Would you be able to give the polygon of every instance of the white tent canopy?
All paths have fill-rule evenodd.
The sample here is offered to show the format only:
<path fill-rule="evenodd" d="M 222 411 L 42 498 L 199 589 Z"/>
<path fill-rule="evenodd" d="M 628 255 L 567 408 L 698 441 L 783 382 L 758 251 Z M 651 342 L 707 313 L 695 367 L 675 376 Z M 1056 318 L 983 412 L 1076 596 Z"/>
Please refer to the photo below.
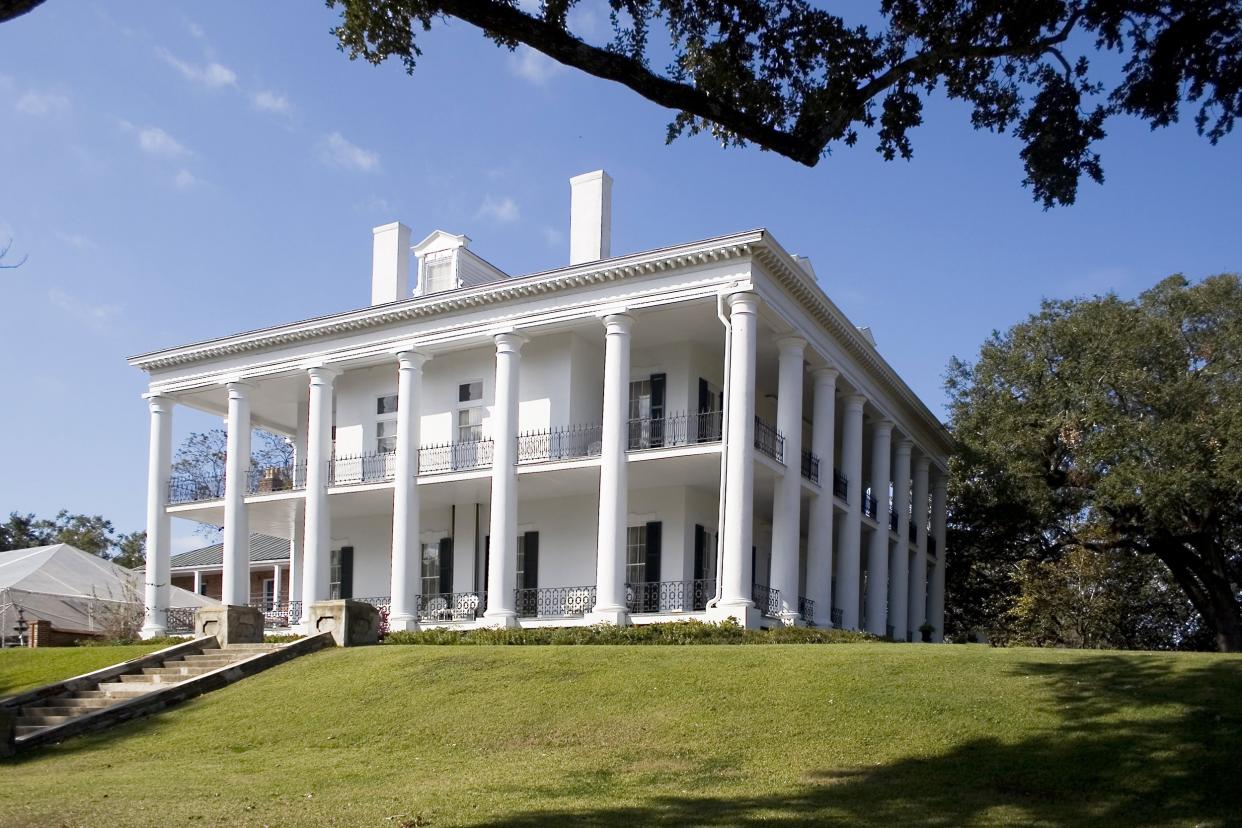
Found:
<path fill-rule="evenodd" d="M 0 552 L 0 636 L 7 638 L 17 634 L 18 608 L 27 621 L 42 620 L 50 622 L 53 628 L 66 632 L 97 633 L 101 631 L 101 622 L 108 609 L 143 601 L 144 587 L 142 574 L 125 568 L 66 544 L 46 546 Z M 170 607 L 192 607 L 216 605 L 217 601 L 177 587 L 170 587 Z"/>

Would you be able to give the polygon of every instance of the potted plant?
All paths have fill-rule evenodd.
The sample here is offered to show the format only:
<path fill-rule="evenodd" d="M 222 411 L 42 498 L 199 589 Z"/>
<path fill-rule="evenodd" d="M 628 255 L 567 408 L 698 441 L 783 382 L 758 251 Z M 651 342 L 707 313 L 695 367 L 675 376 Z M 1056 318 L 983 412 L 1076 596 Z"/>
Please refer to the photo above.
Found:
<path fill-rule="evenodd" d="M 931 624 L 924 622 L 918 629 L 921 635 L 922 642 L 927 643 L 931 643 L 932 639 L 931 636 L 935 629 Z"/>

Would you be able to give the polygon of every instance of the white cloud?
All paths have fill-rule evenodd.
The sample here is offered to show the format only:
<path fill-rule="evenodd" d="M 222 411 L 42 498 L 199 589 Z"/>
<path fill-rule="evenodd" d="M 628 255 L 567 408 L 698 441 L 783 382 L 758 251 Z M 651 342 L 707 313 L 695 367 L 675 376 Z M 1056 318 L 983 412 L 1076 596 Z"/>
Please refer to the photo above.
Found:
<path fill-rule="evenodd" d="M 173 179 L 173 183 L 176 188 L 184 190 L 191 188 L 200 183 L 199 179 L 194 176 L 189 170 L 182 168 L 176 174 Z"/>
<path fill-rule="evenodd" d="M 520 212 L 517 203 L 510 197 L 497 197 L 489 194 L 484 199 L 475 216 L 489 218 L 504 223 L 516 222 L 520 217 Z"/>
<path fill-rule="evenodd" d="M 51 288 L 48 294 L 49 301 L 67 316 L 72 319 L 85 324 L 97 331 L 107 330 L 109 324 L 122 310 L 121 306 L 114 304 L 91 304 L 83 301 L 59 288 Z"/>
<path fill-rule="evenodd" d="M 155 127 L 147 127 L 137 128 L 125 123 L 127 128 L 136 130 L 138 145 L 145 153 L 170 158 L 179 157 L 191 154 L 188 149 L 161 128 Z"/>
<path fill-rule="evenodd" d="M 18 112 L 37 117 L 43 117 L 63 114 L 69 110 L 70 104 L 68 97 L 54 93 L 44 93 L 33 91 L 28 91 L 19 97 L 15 106 Z"/>
<path fill-rule="evenodd" d="M 338 132 L 333 132 L 322 141 L 320 148 L 320 154 L 325 163 L 342 168 L 362 172 L 374 172 L 379 170 L 380 160 L 378 153 L 364 149 L 352 143 Z"/>
<path fill-rule="evenodd" d="M 509 63 L 511 71 L 519 77 L 537 85 L 544 85 L 553 77 L 561 72 L 565 67 L 542 53 L 525 46 L 521 46 L 509 56 Z"/>
<path fill-rule="evenodd" d="M 185 22 L 188 31 L 195 39 L 205 39 L 205 32 L 201 26 L 194 21 L 187 18 Z"/>
<path fill-rule="evenodd" d="M 188 80 L 209 89 L 214 90 L 236 85 L 238 75 L 231 69 L 217 62 L 210 62 L 204 66 L 193 64 L 179 59 L 164 48 L 157 49 L 157 55 L 180 73 Z"/>
<path fill-rule="evenodd" d="M 546 226 L 542 228 L 542 234 L 547 244 L 551 247 L 555 247 L 561 245 L 564 238 L 561 232 L 555 228 L 550 226 Z"/>
<path fill-rule="evenodd" d="M 289 115 L 292 111 L 292 106 L 289 100 L 282 94 L 269 90 L 262 90 L 253 94 L 251 100 L 253 106 L 257 109 L 282 115 Z"/>
<path fill-rule="evenodd" d="M 91 239 L 81 234 L 73 234 L 59 231 L 55 234 L 59 240 L 72 247 L 78 250 L 95 250 L 99 248 L 99 245 Z"/>

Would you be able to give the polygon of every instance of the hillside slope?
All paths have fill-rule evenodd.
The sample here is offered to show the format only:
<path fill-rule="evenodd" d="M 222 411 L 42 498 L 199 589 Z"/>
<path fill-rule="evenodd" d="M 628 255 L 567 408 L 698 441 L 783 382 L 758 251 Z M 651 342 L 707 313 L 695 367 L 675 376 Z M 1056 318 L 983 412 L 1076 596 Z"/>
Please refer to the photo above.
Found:
<path fill-rule="evenodd" d="M 380 647 L 325 651 L 258 676 L 174 710 L 0 766 L 0 824 L 445 825 L 540 826 L 574 819 L 578 825 L 709 825 L 1086 823 L 1135 825 L 1226 824 L 1242 813 L 1242 787 L 1236 784 L 1237 760 L 1242 754 L 1242 659 L 1204 654 L 1158 655 L 870 644 L 833 646 L 639 647 Z"/>

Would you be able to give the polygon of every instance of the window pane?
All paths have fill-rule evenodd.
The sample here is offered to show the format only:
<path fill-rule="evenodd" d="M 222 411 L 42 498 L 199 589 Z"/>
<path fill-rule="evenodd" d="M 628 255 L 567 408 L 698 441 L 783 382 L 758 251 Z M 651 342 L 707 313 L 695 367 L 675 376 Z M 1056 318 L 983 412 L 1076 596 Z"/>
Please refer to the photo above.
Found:
<path fill-rule="evenodd" d="M 422 593 L 426 595 L 439 593 L 440 565 L 439 546 L 436 542 L 422 545 L 422 566 L 421 581 Z"/>
<path fill-rule="evenodd" d="M 424 273 L 426 281 L 424 293 L 430 293 L 452 289 L 455 286 L 453 282 L 453 251 L 443 251 L 435 254 L 428 254 L 424 262 Z"/>
<path fill-rule="evenodd" d="M 639 584 L 645 582 L 646 546 L 646 526 L 628 527 L 627 538 L 627 557 L 626 578 L 628 584 Z"/>
<path fill-rule="evenodd" d="M 397 395 L 388 395 L 377 398 L 377 414 L 382 415 L 387 414 L 396 413 L 398 409 L 398 399 Z"/>
<path fill-rule="evenodd" d="M 474 442 L 482 439 L 482 408 L 459 409 L 458 414 L 458 442 Z"/>
<path fill-rule="evenodd" d="M 474 381 L 472 382 L 464 383 L 459 386 L 459 402 L 463 402 L 478 401 L 482 399 L 482 381 Z"/>
<path fill-rule="evenodd" d="M 519 535 L 517 539 L 517 575 L 516 582 L 520 590 L 525 582 L 524 578 L 525 566 L 525 535 Z"/>

